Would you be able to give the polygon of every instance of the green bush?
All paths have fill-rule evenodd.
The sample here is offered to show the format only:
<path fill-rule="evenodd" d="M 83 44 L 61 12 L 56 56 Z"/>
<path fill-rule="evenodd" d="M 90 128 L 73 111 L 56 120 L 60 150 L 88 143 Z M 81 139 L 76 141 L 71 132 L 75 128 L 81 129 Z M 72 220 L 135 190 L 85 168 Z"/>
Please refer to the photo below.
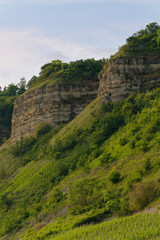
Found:
<path fill-rule="evenodd" d="M 104 165 L 108 164 L 108 163 L 113 161 L 114 159 L 111 155 L 111 153 L 103 153 L 99 158 L 99 160 L 102 166 L 103 165 L 106 164 Z"/>
<path fill-rule="evenodd" d="M 27 137 L 23 138 L 23 137 L 18 141 L 14 144 L 12 146 L 10 151 L 13 156 L 17 157 L 21 157 L 26 153 L 32 149 L 36 141 L 36 139 L 35 138 L 31 136 L 32 137 Z"/>
<path fill-rule="evenodd" d="M 129 200 L 131 208 L 131 210 L 137 211 L 144 208 L 145 207 L 152 201 L 154 200 L 158 193 L 159 187 L 159 182 L 156 180 L 144 180 L 144 181 L 137 183 L 134 184 L 132 190 L 129 194 Z"/>
<path fill-rule="evenodd" d="M 121 174 L 117 171 L 114 171 L 110 174 L 109 179 L 110 181 L 115 184 L 119 182 L 120 182 L 121 178 Z"/>
<path fill-rule="evenodd" d="M 152 167 L 151 164 L 150 158 L 147 158 L 145 162 L 145 166 L 143 167 L 145 167 L 145 171 L 147 171 L 151 170 Z"/>
<path fill-rule="evenodd" d="M 128 139 L 124 137 L 122 138 L 120 138 L 119 143 L 121 146 L 125 146 L 128 142 Z"/>
<path fill-rule="evenodd" d="M 69 200 L 70 210 L 72 214 L 79 214 L 83 213 L 92 209 L 99 208 L 103 205 L 103 201 L 98 183 L 95 179 L 85 179 L 77 182 L 74 187 L 71 191 L 69 195 Z"/>
<path fill-rule="evenodd" d="M 39 138 L 44 135 L 48 133 L 52 128 L 50 124 L 45 122 L 40 122 L 35 129 L 35 134 L 36 138 Z"/>

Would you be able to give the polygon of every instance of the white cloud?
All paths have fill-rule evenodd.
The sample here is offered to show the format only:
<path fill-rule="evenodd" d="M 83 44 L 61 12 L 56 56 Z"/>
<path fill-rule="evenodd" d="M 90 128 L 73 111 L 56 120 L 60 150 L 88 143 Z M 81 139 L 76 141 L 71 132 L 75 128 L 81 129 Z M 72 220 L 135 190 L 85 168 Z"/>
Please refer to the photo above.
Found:
<path fill-rule="evenodd" d="M 60 59 L 64 61 L 76 60 L 77 59 L 93 58 L 100 59 L 98 58 L 108 57 L 115 52 L 115 49 L 101 48 L 92 48 L 87 45 L 80 45 L 70 41 L 65 38 L 61 39 L 57 38 L 50 38 L 43 35 L 36 29 L 25 31 L 18 31 L 0 30 L 0 50 L 1 54 L 0 61 L 0 86 L 4 86 L 9 84 L 13 82 L 17 84 L 23 75 L 28 80 L 34 75 L 38 74 L 42 65 L 55 59 Z"/>

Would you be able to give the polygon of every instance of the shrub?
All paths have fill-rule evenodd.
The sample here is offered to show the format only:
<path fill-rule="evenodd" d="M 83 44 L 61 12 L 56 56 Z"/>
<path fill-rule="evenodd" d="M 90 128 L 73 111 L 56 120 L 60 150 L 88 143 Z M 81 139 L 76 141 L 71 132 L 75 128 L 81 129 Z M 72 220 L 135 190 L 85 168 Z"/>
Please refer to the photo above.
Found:
<path fill-rule="evenodd" d="M 12 145 L 11 150 L 10 149 L 12 155 L 16 157 L 21 157 L 27 152 L 32 149 L 36 141 L 36 139 L 35 138 L 31 136 L 32 137 L 27 137 L 23 138 L 23 137 L 18 141 L 14 144 Z"/>
<path fill-rule="evenodd" d="M 130 148 L 133 149 L 134 149 L 136 144 L 136 140 L 134 139 L 133 138 L 130 142 Z"/>
<path fill-rule="evenodd" d="M 120 138 L 119 143 L 122 147 L 123 146 L 127 144 L 128 142 L 128 138 L 127 140 L 124 136 L 123 138 Z"/>
<path fill-rule="evenodd" d="M 135 183 L 132 190 L 129 194 L 129 200 L 131 208 L 131 210 L 135 210 L 137 211 L 144 208 L 145 207 L 152 201 L 153 201 L 156 196 L 157 196 L 158 192 L 159 184 L 157 180 L 144 180 L 143 182 Z"/>
<path fill-rule="evenodd" d="M 115 160 L 116 159 L 112 157 L 111 154 L 112 153 L 103 153 L 99 158 L 99 160 L 101 164 L 102 165 L 106 164 Z"/>
<path fill-rule="evenodd" d="M 110 181 L 115 184 L 119 182 L 120 182 L 121 178 L 121 174 L 117 171 L 114 171 L 110 174 L 109 179 Z"/>
<path fill-rule="evenodd" d="M 150 158 L 147 158 L 145 162 L 145 170 L 148 171 L 151 169 L 151 163 Z"/>
<path fill-rule="evenodd" d="M 77 167 L 84 167 L 86 162 L 88 158 L 88 156 L 85 152 L 85 154 L 81 155 L 77 163 Z"/>
<path fill-rule="evenodd" d="M 56 160 L 60 158 L 61 154 L 60 152 L 55 152 L 53 156 L 55 158 L 53 159 L 57 159 Z"/>
<path fill-rule="evenodd" d="M 128 200 L 124 198 L 122 198 L 121 200 L 120 198 L 119 208 L 118 212 L 119 216 L 125 216 L 129 214 L 130 213 L 129 204 Z"/>
<path fill-rule="evenodd" d="M 45 122 L 40 122 L 35 129 L 35 134 L 36 138 L 39 138 L 44 135 L 48 133 L 52 128 L 50 124 Z"/>
<path fill-rule="evenodd" d="M 145 141 L 145 138 L 141 143 L 140 149 L 144 152 L 147 152 L 149 150 L 148 143 L 149 142 Z"/>
<path fill-rule="evenodd" d="M 92 209 L 100 208 L 103 203 L 101 194 L 100 187 L 95 179 L 84 179 L 86 180 L 81 180 L 77 182 L 73 189 L 71 191 L 69 196 L 69 200 L 70 210 L 72 214 L 80 214 L 88 211 Z"/>

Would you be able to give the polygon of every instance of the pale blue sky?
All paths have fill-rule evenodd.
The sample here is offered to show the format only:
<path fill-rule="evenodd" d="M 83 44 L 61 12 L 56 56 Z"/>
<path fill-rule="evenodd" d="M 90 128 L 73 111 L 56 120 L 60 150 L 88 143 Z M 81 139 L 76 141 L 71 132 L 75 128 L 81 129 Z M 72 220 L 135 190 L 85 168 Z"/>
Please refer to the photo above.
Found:
<path fill-rule="evenodd" d="M 151 22 L 158 22 L 160 25 L 160 0 L 84 0 L 0 0 L 0 86 L 4 86 L 10 83 L 18 83 L 21 77 L 25 77 L 27 81 L 34 75 L 38 75 L 42 65 L 55 59 L 60 59 L 67 62 L 73 60 L 91 58 L 99 59 L 108 57 L 116 52 L 119 46 L 125 43 L 125 39 L 130 36 L 135 32 Z"/>

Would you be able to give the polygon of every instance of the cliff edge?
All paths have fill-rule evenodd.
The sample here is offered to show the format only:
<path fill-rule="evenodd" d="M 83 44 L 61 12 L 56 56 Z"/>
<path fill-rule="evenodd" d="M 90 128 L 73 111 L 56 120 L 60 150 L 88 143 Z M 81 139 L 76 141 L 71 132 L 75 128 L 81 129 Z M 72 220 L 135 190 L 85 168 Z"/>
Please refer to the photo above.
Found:
<path fill-rule="evenodd" d="M 70 122 L 70 121 L 84 109 L 84 107 L 97 97 L 99 83 L 89 81 L 91 82 L 86 82 L 76 85 L 54 85 L 44 86 L 31 91 L 27 92 L 19 98 L 15 100 L 14 105 L 14 109 L 12 119 L 12 124 L 11 141 L 15 141 L 23 137 L 33 134 L 34 130 L 36 126 L 39 122 L 45 122 L 50 123 L 52 127 L 55 127 L 62 123 L 62 124 Z"/>
<path fill-rule="evenodd" d="M 98 93 L 105 101 L 109 100 L 113 101 L 117 101 L 122 99 L 128 96 L 129 94 L 138 90 L 145 90 L 160 86 L 160 58 L 156 57 L 142 57 L 137 59 L 131 58 L 123 58 L 111 59 L 105 67 L 99 74 L 100 85 Z"/>

